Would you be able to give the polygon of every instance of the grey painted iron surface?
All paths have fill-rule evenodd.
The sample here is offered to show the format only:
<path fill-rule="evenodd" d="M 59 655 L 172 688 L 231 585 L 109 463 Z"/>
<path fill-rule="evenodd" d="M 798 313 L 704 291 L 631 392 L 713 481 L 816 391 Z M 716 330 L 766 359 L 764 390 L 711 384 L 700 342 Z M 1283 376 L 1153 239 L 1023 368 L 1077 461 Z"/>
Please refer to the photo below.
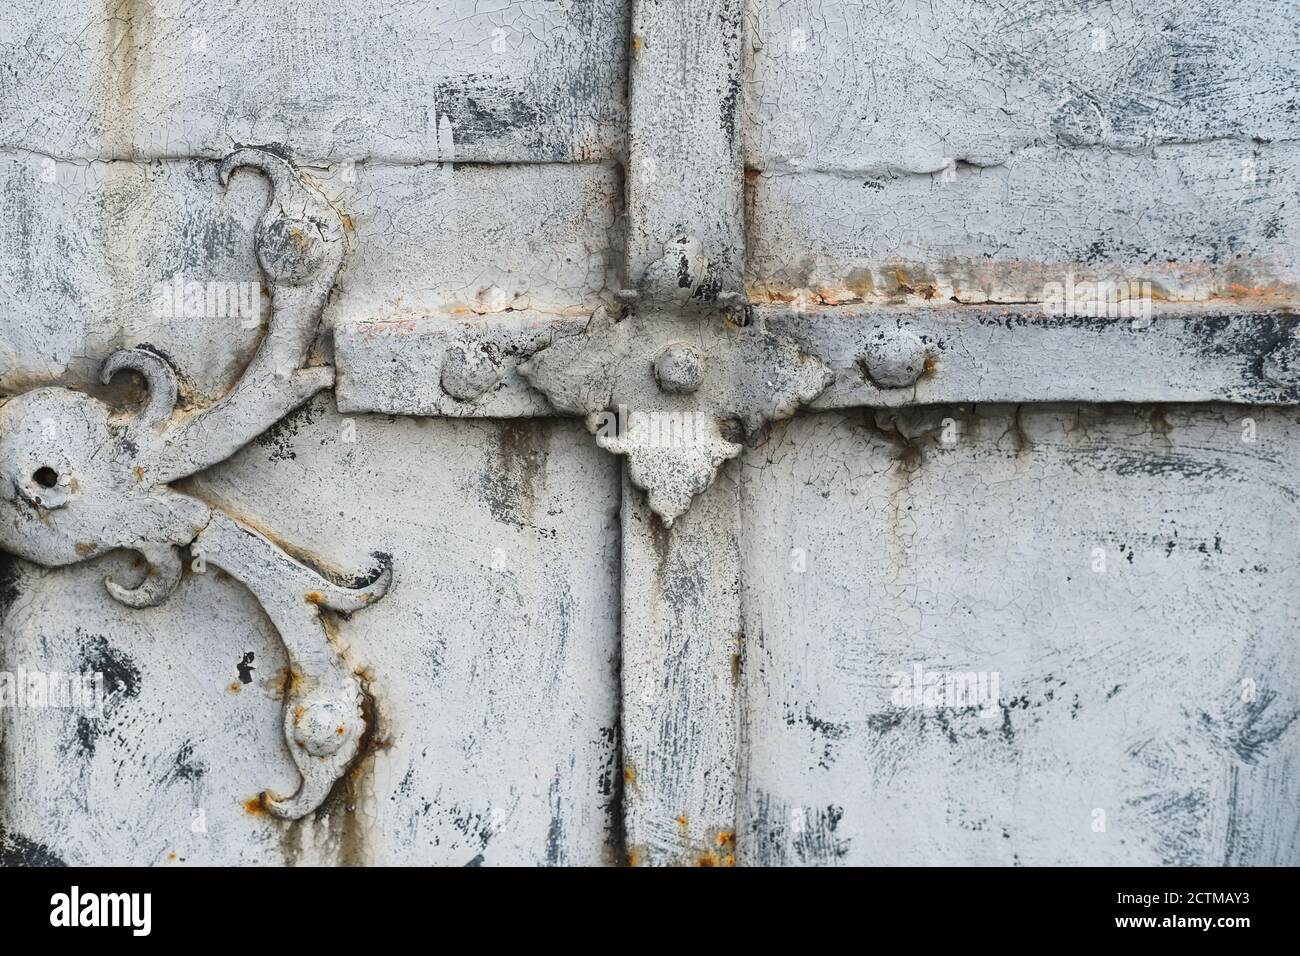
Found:
<path fill-rule="evenodd" d="M 1297 716 L 1296 566 L 1296 409 L 1217 405 L 1082 405 L 954 406 L 819 415 L 793 420 L 742 460 L 745 655 L 743 804 L 738 839 L 741 862 L 755 864 L 1296 865 L 1300 799 L 1295 769 Z M 919 667 L 925 675 L 998 675 L 998 698 L 950 706 L 900 700 Z M 862 561 L 863 541 L 870 541 L 874 560 Z"/>
<path fill-rule="evenodd" d="M 0 82 L 0 139 L 5 146 L 64 159 L 221 158 L 235 142 L 288 144 L 306 161 L 408 163 L 451 162 L 587 161 L 618 156 L 626 121 L 622 96 L 627 10 L 615 0 L 537 0 L 493 6 L 470 0 L 396 6 L 377 0 L 301 0 L 292 4 L 246 3 L 196 8 L 182 0 L 77 0 L 54 7 L 32 0 L 10 3 L 0 39 L 12 68 Z"/>
<path fill-rule="evenodd" d="M 702 343 L 717 338 L 743 354 L 745 339 L 764 331 L 828 368 L 832 375 L 819 390 L 808 389 L 804 402 L 813 409 L 971 402 L 1093 401 L 1097 402 L 1214 401 L 1291 404 L 1298 400 L 1294 353 L 1300 321 L 1293 310 L 1214 302 L 1153 306 L 1147 319 L 1049 315 L 1040 306 L 839 306 L 797 310 L 787 305 L 754 306 L 746 329 L 724 321 L 694 333 Z M 609 391 L 594 384 L 629 359 L 597 341 L 589 322 L 529 314 L 491 322 L 389 321 L 351 323 L 335 331 L 340 400 L 349 411 L 487 417 L 563 414 L 516 373 L 520 363 L 554 341 L 582 342 L 594 407 L 609 407 Z M 497 356 L 500 374 L 484 392 L 470 401 L 458 401 L 443 390 L 439 377 L 449 349 L 471 342 Z M 636 362 L 644 375 L 654 375 L 654 363 L 664 347 L 653 332 L 637 338 Z M 744 372 L 781 368 L 780 363 L 764 365 L 749 355 L 750 364 L 739 369 L 724 368 L 729 392 L 745 393 Z M 764 417 L 787 418 L 798 406 L 784 405 L 748 423 L 756 430 Z M 881 380 L 871 370 L 877 358 L 901 377 Z M 602 311 L 597 327 L 610 320 Z"/>
<path fill-rule="evenodd" d="M 618 742 L 618 477 L 614 461 L 574 424 L 545 422 L 521 429 L 489 423 L 341 417 L 325 395 L 235 457 L 200 476 L 194 492 L 334 568 L 365 568 L 377 540 L 392 554 L 395 582 L 382 601 L 338 625 L 336 637 L 374 702 L 375 727 L 352 773 L 318 811 L 294 822 L 280 821 L 261 809 L 260 791 L 291 793 L 299 779 L 282 731 L 286 654 L 276 630 L 245 587 L 212 564 L 186 574 L 171 601 L 139 612 L 112 602 L 101 579 L 132 574 L 130 558 L 116 554 L 52 572 L 24 563 L 5 566 L 6 615 L 1 654 L 8 670 L 103 671 L 109 689 L 102 715 L 59 709 L 5 709 L 3 765 L 6 861 L 29 859 L 39 846 L 68 863 L 411 864 L 594 864 L 621 861 Z"/>
<path fill-rule="evenodd" d="M 974 0 L 888 0 L 878 3 L 755 0 L 747 5 L 743 131 L 749 190 L 747 285 L 755 299 L 787 299 L 801 292 L 811 301 L 881 300 L 991 302 L 1039 302 L 1043 285 L 1072 272 L 1078 280 L 1149 280 L 1159 297 L 1177 300 L 1256 295 L 1294 306 L 1300 271 L 1296 194 L 1298 145 L 1295 118 L 1300 85 L 1300 21 L 1293 8 L 1267 0 L 1156 0 L 1135 4 L 1020 2 L 1001 6 Z"/>
<path fill-rule="evenodd" d="M 276 625 L 288 655 L 284 692 L 284 733 L 303 780 L 284 797 L 264 790 L 258 801 L 276 816 L 296 820 L 319 807 L 356 757 L 368 728 L 366 692 L 329 638 L 331 620 L 321 611 L 356 612 L 385 595 L 392 572 L 384 561 L 364 585 L 348 588 L 334 584 L 249 526 L 169 486 L 219 463 L 333 381 L 332 367 L 304 366 L 325 302 L 343 258 L 342 225 L 324 197 L 306 185 L 284 159 L 263 150 L 245 149 L 232 154 L 218 169 L 222 185 L 236 169 L 261 169 L 274 188 L 256 229 L 256 258 L 270 283 L 273 313 L 261 344 L 229 393 L 208 408 L 179 410 L 176 373 L 165 356 L 148 346 L 115 352 L 100 373 L 103 385 L 128 368 L 142 376 L 148 391 L 139 411 L 120 415 L 96 398 L 63 387 L 42 387 L 9 399 L 0 408 L 0 543 L 8 552 L 48 567 L 63 567 L 115 549 L 132 549 L 145 558 L 145 573 L 131 589 L 108 577 L 106 589 L 119 602 L 138 609 L 162 604 L 181 583 L 181 547 L 190 548 L 201 567 L 207 558 L 248 585 Z"/>
<path fill-rule="evenodd" d="M 117 540 L 61 569 L 17 559 L 4 566 L 0 669 L 100 671 L 110 680 L 102 713 L 6 707 L 0 721 L 0 854 L 14 862 L 638 863 L 1033 862 L 1297 862 L 1295 623 L 1280 595 L 1293 590 L 1295 412 L 1296 388 L 1294 19 L 1268 3 L 1062 8 L 1027 1 L 1007 16 L 971 2 L 803 5 L 756 2 L 429 6 L 400 11 L 320 2 L 231 31 L 230 12 L 113 2 L 42 11 L 20 4 L 0 35 L 21 66 L 0 83 L 0 232 L 9 315 L 0 338 L 0 387 L 15 415 L 47 386 L 78 404 L 165 423 L 174 388 L 181 416 L 221 406 L 271 353 L 285 294 L 259 259 L 257 216 L 275 194 L 251 175 L 215 191 L 219 160 L 238 142 L 286 149 L 336 222 L 342 262 L 286 370 L 318 369 L 291 415 L 253 415 L 203 449 L 213 464 L 172 489 L 196 514 L 179 541 Z M 312 734 L 294 735 L 295 656 L 363 692 L 336 784 L 314 811 L 283 821 L 260 793 L 294 793 Z M 624 395 L 640 413 L 702 408 L 719 460 L 673 448 L 649 469 L 592 419 Z M 377 549 L 392 557 L 388 594 L 350 619 L 293 599 L 315 567 L 370 569 Z M 1154 309 L 1140 318 L 1047 315 L 1046 285 L 1119 281 Z M 238 314 L 157 315 L 157 297 L 173 281 L 240 285 Z M 973 703 L 900 698 L 917 666 L 924 676 L 998 675 Z M 136 591 L 102 585 L 141 577 L 111 544 L 135 545 L 158 572 Z M 1041 405 L 1229 400 L 1254 406 Z M 198 541 L 213 563 L 173 560 L 172 545 Z M 271 45 L 266 61 L 229 44 L 246 33 Z M 783 376 L 811 376 L 783 396 Z"/>

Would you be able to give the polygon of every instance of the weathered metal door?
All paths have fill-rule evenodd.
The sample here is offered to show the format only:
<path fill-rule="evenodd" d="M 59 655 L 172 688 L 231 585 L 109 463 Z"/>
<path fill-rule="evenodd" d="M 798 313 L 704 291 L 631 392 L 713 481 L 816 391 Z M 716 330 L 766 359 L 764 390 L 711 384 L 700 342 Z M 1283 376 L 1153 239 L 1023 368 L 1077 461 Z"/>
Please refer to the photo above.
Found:
<path fill-rule="evenodd" d="M 1291 3 L 981 3 L 976 0 L 564 0 L 238 4 L 17 0 L 0 26 L 0 289 L 0 547 L 9 552 L 0 589 L 0 853 L 6 863 L 830 864 L 834 863 L 1298 863 L 1300 858 L 1296 464 L 1300 463 L 1297 218 L 1300 17 Z"/>

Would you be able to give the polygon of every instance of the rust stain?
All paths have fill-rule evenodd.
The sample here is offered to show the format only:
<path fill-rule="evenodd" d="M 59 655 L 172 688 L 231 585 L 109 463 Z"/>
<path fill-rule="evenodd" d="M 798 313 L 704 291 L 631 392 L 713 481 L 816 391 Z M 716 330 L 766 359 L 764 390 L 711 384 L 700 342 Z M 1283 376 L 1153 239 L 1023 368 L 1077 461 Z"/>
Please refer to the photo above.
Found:
<path fill-rule="evenodd" d="M 684 815 L 680 815 L 676 818 L 676 822 L 681 829 L 685 830 L 688 826 L 688 818 Z"/>
<path fill-rule="evenodd" d="M 306 685 L 306 681 L 302 673 L 291 667 L 284 667 L 275 675 L 260 682 L 260 686 L 275 700 L 282 700 L 310 689 Z"/>
<path fill-rule="evenodd" d="M 138 482 L 143 482 L 145 475 L 143 467 L 139 466 L 135 466 L 132 471 L 133 475 Z"/>
<path fill-rule="evenodd" d="M 77 554 L 84 557 L 94 553 L 97 549 L 97 545 L 92 542 L 79 542 L 74 546 Z"/>
<path fill-rule="evenodd" d="M 1269 262 L 1235 264 L 1230 275 L 1207 263 L 1163 263 L 1160 276 L 1145 275 L 1147 267 L 1136 263 L 1110 262 L 1099 269 L 1095 264 L 1080 262 L 1038 262 L 1030 260 L 1007 260 L 995 262 L 946 261 L 935 266 L 920 262 L 894 263 L 877 262 L 847 268 L 844 278 L 813 286 L 808 277 L 779 272 L 774 277 L 747 280 L 746 293 L 753 304 L 803 302 L 831 306 L 860 304 L 865 301 L 894 302 L 901 297 L 927 301 L 946 300 L 960 306 L 1024 306 L 1028 311 L 1040 305 L 1046 285 L 1072 273 L 1077 283 L 1113 283 L 1122 294 L 1125 285 L 1140 287 L 1151 301 L 1181 305 L 1209 305 L 1226 302 L 1247 307 L 1274 308 L 1292 303 L 1300 296 L 1300 285 L 1273 278 Z M 1251 271 L 1261 278 L 1252 282 Z"/>
<path fill-rule="evenodd" d="M 230 683 L 227 689 L 230 693 L 241 693 L 241 684 L 237 681 Z"/>
<path fill-rule="evenodd" d="M 643 46 L 642 40 L 639 36 L 634 34 L 631 40 L 631 55 L 634 57 L 638 56 Z"/>
<path fill-rule="evenodd" d="M 735 832 L 734 831 L 720 831 L 717 835 L 716 840 L 718 847 L 723 847 L 729 845 L 734 845 L 735 839 Z"/>
<path fill-rule="evenodd" d="M 245 801 L 243 805 L 244 810 L 247 814 L 258 816 L 268 814 L 268 796 L 265 790 L 260 793 Z"/>
<path fill-rule="evenodd" d="M 317 820 L 327 819 L 340 865 L 359 866 L 370 864 L 369 830 L 373 823 L 373 813 L 366 810 L 366 803 L 374 800 L 373 787 L 366 782 L 373 769 L 376 754 L 391 748 L 391 741 L 379 735 L 379 713 L 368 684 L 363 682 L 361 708 L 365 725 L 356 756 L 346 772 L 335 784 L 329 796 L 313 817 Z"/>
<path fill-rule="evenodd" d="M 629 848 L 626 853 L 627 866 L 634 867 L 639 866 L 641 859 L 639 852 L 634 848 Z"/>
<path fill-rule="evenodd" d="M 417 320 L 413 319 L 370 321 L 363 326 L 366 341 L 369 342 L 381 334 L 391 334 L 404 335 L 416 332 L 418 327 Z M 400 305 L 401 296 L 394 301 L 394 305 Z"/>
<path fill-rule="evenodd" d="M 1275 282 L 1266 285 L 1254 286 L 1249 286 L 1237 283 L 1230 283 L 1227 287 L 1227 293 L 1225 297 L 1233 299 L 1284 299 L 1294 295 L 1296 290 L 1294 286 L 1284 283 Z"/>
<path fill-rule="evenodd" d="M 846 283 L 848 290 L 858 297 L 864 299 L 874 293 L 874 283 L 870 270 L 860 268 L 851 270 L 847 277 Z"/>
<path fill-rule="evenodd" d="M 310 604 L 317 605 L 321 605 L 324 600 L 322 594 L 318 591 L 309 591 L 305 596 L 305 601 Z"/>
<path fill-rule="evenodd" d="M 912 292 L 912 280 L 906 269 L 900 267 L 896 267 L 890 271 L 890 276 L 894 280 L 897 291 Z"/>
<path fill-rule="evenodd" d="M 626 785 L 634 785 L 636 780 L 636 772 L 630 765 L 626 765 L 623 769 L 623 778 Z"/>

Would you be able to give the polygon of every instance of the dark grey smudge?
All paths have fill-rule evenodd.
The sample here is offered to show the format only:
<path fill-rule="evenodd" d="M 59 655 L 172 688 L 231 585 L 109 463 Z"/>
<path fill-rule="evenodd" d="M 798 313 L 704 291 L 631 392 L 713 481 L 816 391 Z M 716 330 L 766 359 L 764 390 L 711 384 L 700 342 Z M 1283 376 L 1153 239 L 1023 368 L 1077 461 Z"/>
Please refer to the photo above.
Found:
<path fill-rule="evenodd" d="M 1275 708 L 1270 713 L 1269 708 L 1277 700 L 1277 692 L 1270 690 L 1260 690 L 1252 701 L 1243 701 L 1237 697 L 1227 715 L 1216 717 L 1202 711 L 1199 716 L 1199 724 L 1219 746 L 1229 751 L 1245 764 L 1255 764 L 1271 745 L 1279 739 L 1300 717 L 1300 711 L 1280 712 Z"/>
<path fill-rule="evenodd" d="M 519 421 L 504 421 L 498 426 L 496 448 L 485 455 L 478 490 L 480 498 L 488 507 L 495 520 L 520 527 L 530 524 L 546 459 L 547 432 L 535 425 Z"/>
<path fill-rule="evenodd" d="M 849 841 L 836 833 L 844 812 L 842 807 L 831 805 L 823 807 L 791 807 L 767 792 L 759 790 L 757 796 L 754 816 L 749 828 L 751 837 L 748 846 L 752 847 L 753 863 L 758 866 L 778 866 L 796 862 L 806 865 L 835 863 L 849 854 Z"/>
<path fill-rule="evenodd" d="M 195 758 L 192 741 L 186 740 L 176 753 L 166 775 L 166 780 L 183 780 L 193 782 L 201 780 L 207 771 L 207 765 L 200 760 Z"/>
<path fill-rule="evenodd" d="M 66 867 L 66 863 L 46 845 L 27 838 L 20 834 L 13 833 L 0 825 L 0 867 Z"/>
<path fill-rule="evenodd" d="M 140 693 L 141 675 L 139 668 L 131 658 L 110 645 L 103 635 L 88 634 L 78 629 L 81 642 L 79 667 L 82 674 L 102 674 L 104 695 L 103 715 L 79 714 L 74 727 L 73 748 L 79 753 L 88 757 L 94 754 L 98 740 L 105 728 L 106 720 L 123 700 L 135 698 Z"/>
<path fill-rule="evenodd" d="M 564 829 L 562 813 L 562 800 L 560 792 L 560 782 L 558 778 L 552 781 L 548 794 L 551 814 L 548 826 L 546 848 L 546 861 L 549 866 L 561 866 L 565 864 L 564 853 Z"/>
<path fill-rule="evenodd" d="M 257 437 L 256 442 L 259 446 L 269 449 L 268 461 L 286 461 L 296 459 L 294 440 L 300 430 L 315 423 L 326 411 L 326 402 L 318 397 L 310 401 L 272 425 Z"/>
<path fill-rule="evenodd" d="M 20 594 L 21 572 L 20 560 L 0 550 L 0 623 L 4 620 L 9 610 Z"/>

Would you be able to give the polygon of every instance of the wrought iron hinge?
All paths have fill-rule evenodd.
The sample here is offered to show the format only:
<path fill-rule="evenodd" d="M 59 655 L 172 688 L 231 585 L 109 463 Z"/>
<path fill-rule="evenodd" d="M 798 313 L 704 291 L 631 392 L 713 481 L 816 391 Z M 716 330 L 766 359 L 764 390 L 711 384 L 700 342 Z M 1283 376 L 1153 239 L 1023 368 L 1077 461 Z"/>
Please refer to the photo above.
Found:
<path fill-rule="evenodd" d="M 292 557 L 263 534 L 234 517 L 169 485 L 222 461 L 335 380 L 332 366 L 304 367 L 327 298 L 344 258 L 345 238 L 336 212 L 283 158 L 262 149 L 240 149 L 221 164 L 218 177 L 224 185 L 235 170 L 247 167 L 262 171 L 274 189 L 256 227 L 256 255 L 272 291 L 272 319 L 261 344 L 233 389 L 218 402 L 199 411 L 179 409 L 177 375 L 164 355 L 145 345 L 112 354 L 101 369 L 105 385 L 121 371 L 139 372 L 148 386 L 148 399 L 140 409 L 123 412 L 89 395 L 63 387 L 43 387 L 11 398 L 0 407 L 0 548 L 47 567 L 74 564 L 119 548 L 137 551 L 148 561 L 148 572 L 135 588 L 106 580 L 112 598 L 137 609 L 159 605 L 175 591 L 182 577 L 182 549 L 189 548 L 194 561 L 216 565 L 247 584 L 276 626 L 288 655 L 283 732 L 303 781 L 295 794 L 284 797 L 264 792 L 260 798 L 273 815 L 296 820 L 318 807 L 356 755 L 367 728 L 364 688 L 327 634 L 325 615 L 358 611 L 384 596 L 392 580 L 387 559 L 380 555 L 360 586 L 344 587 Z"/>

